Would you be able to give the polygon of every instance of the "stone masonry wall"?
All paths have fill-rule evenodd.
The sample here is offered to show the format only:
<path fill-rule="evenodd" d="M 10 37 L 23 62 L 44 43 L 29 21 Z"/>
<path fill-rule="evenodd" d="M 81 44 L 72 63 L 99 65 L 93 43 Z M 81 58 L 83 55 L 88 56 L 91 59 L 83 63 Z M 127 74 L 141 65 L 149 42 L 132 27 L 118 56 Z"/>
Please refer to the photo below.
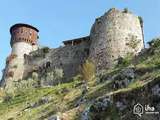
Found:
<path fill-rule="evenodd" d="M 143 35 L 141 25 L 138 16 L 133 15 L 132 13 L 126 12 L 121 11 L 113 8 L 96 20 L 91 30 L 90 37 L 92 42 L 91 45 L 90 52 L 90 56 L 95 63 L 96 63 L 98 71 L 99 70 L 105 68 L 109 68 L 113 66 L 113 65 L 119 57 L 123 57 L 129 53 L 137 54 L 139 52 L 144 48 L 143 39 Z"/>
<path fill-rule="evenodd" d="M 33 52 L 33 46 L 25 42 L 17 42 L 13 44 L 12 49 L 12 54 L 16 54 L 18 56 L 16 57 L 23 58 L 24 58 L 24 54 L 29 54 L 32 50 Z"/>
<path fill-rule="evenodd" d="M 28 76 L 27 74 L 32 72 L 35 71 L 39 73 L 45 73 L 41 71 L 48 69 L 46 68 L 50 67 L 52 70 L 56 69 L 60 69 L 62 70 L 64 74 L 64 78 L 69 79 L 74 76 L 78 74 L 79 72 L 79 68 L 82 63 L 88 58 L 89 54 L 89 42 L 82 42 L 81 44 L 73 46 L 69 45 L 69 46 L 60 47 L 55 49 L 51 49 L 46 53 L 44 53 L 43 48 L 32 53 L 28 56 L 26 58 L 25 62 L 25 66 L 24 77 Z"/>

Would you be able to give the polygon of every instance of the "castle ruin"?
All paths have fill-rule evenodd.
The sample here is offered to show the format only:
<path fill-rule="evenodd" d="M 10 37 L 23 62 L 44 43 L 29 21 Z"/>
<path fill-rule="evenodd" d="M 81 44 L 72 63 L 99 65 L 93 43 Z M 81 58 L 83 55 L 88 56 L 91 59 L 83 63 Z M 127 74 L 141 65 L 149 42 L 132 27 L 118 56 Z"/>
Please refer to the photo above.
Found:
<path fill-rule="evenodd" d="M 6 85 L 7 81 L 23 79 L 33 72 L 37 72 L 40 76 L 45 74 L 47 68 L 54 69 L 58 69 L 62 70 L 65 79 L 70 78 L 74 76 L 79 73 L 79 68 L 87 59 L 91 59 L 95 65 L 98 72 L 99 71 L 104 69 L 108 69 L 114 66 L 117 62 L 118 58 L 122 57 L 122 58 L 129 54 L 137 55 L 144 47 L 143 28 L 143 24 L 138 16 L 135 15 L 130 12 L 125 10 L 123 11 L 112 8 L 102 16 L 96 19 L 95 23 L 93 25 L 89 36 L 71 40 L 63 41 L 64 46 L 58 48 L 52 49 L 46 48 L 40 48 L 37 43 L 38 37 L 38 29 L 30 25 L 24 24 L 17 24 L 11 27 L 10 31 L 11 35 L 11 44 L 12 50 L 11 55 L 7 58 L 6 65 L 3 73 L 3 77 L 1 83 L 2 86 Z"/>

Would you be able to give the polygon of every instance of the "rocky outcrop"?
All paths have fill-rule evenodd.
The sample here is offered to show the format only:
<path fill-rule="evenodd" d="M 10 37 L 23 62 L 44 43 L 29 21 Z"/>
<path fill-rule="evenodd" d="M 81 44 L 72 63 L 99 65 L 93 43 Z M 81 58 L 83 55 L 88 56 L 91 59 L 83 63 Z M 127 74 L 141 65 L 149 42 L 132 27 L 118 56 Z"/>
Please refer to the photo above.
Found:
<path fill-rule="evenodd" d="M 145 120 L 151 120 L 151 119 L 155 120 L 159 120 L 160 118 L 160 112 L 159 114 L 160 109 L 159 104 L 160 106 L 159 88 L 160 89 L 159 85 L 160 81 L 160 77 L 158 77 L 153 80 L 153 81 L 142 87 L 138 88 L 132 90 L 132 89 L 121 91 L 102 97 L 99 98 L 93 102 L 89 109 L 87 114 L 89 119 L 94 120 L 102 120 L 106 119 L 110 120 L 114 119 L 125 120 L 138 120 L 136 119 Z M 143 111 L 144 112 L 138 114 L 133 113 L 134 109 L 134 105 L 135 107 L 138 103 L 139 104 L 143 106 Z M 147 111 L 145 110 L 147 105 L 150 106 L 154 107 L 154 111 Z M 139 114 L 140 114 L 143 116 L 139 116 Z M 156 112 L 154 113 L 151 112 Z"/>

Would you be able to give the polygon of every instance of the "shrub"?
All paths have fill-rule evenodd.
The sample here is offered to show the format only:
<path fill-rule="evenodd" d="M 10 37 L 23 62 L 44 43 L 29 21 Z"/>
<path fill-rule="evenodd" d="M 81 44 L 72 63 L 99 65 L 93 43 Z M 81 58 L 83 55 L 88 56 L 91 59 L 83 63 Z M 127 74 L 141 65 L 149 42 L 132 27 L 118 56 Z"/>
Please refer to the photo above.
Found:
<path fill-rule="evenodd" d="M 43 50 L 44 53 L 49 53 L 49 49 L 50 50 L 48 47 L 44 47 Z"/>
<path fill-rule="evenodd" d="M 160 46 L 160 38 L 155 38 L 153 39 L 149 42 L 148 43 L 150 47 L 152 47 L 156 48 Z"/>
<path fill-rule="evenodd" d="M 81 81 L 82 80 L 82 76 L 83 75 L 80 74 L 76 75 L 74 78 L 73 76 L 73 81 Z"/>
<path fill-rule="evenodd" d="M 123 13 L 128 13 L 129 12 L 128 8 L 124 8 Z"/>
<path fill-rule="evenodd" d="M 0 88 L 0 97 L 4 97 L 5 95 L 5 94 L 4 90 Z"/>
<path fill-rule="evenodd" d="M 5 102 L 10 102 L 13 97 L 14 96 L 8 93 L 7 92 L 3 98 Z"/>
<path fill-rule="evenodd" d="M 125 67 L 131 64 L 133 58 L 133 54 L 128 53 L 123 59 L 123 57 L 119 57 L 118 60 L 118 66 L 115 67 Z"/>
<path fill-rule="evenodd" d="M 81 68 L 81 72 L 83 79 L 87 81 L 92 80 L 95 76 L 96 69 L 95 66 L 91 60 L 86 60 L 84 64 L 79 68 Z"/>
<path fill-rule="evenodd" d="M 55 69 L 54 72 L 54 76 L 58 78 L 62 78 L 64 74 L 62 69 Z"/>
<path fill-rule="evenodd" d="M 37 83 L 38 85 L 37 80 L 34 80 L 30 78 L 26 80 L 14 81 L 12 82 L 12 86 L 10 87 L 9 85 L 8 88 L 7 87 L 6 92 L 12 95 L 12 96 L 16 96 L 18 94 L 24 93 L 29 90 L 33 89 L 38 86 Z"/>
<path fill-rule="evenodd" d="M 63 70 L 64 69 L 60 69 L 56 68 L 56 69 L 51 70 L 47 72 L 42 75 L 39 76 L 39 77 L 41 81 L 41 85 L 44 86 L 51 86 L 56 85 L 61 83 L 64 75 Z"/>
<path fill-rule="evenodd" d="M 21 85 L 22 89 L 24 88 L 29 89 L 36 87 L 34 86 L 37 86 L 37 80 L 35 80 L 30 78 L 27 80 L 23 80 L 21 81 L 22 87 Z"/>
<path fill-rule="evenodd" d="M 34 72 L 33 71 L 32 76 L 33 80 L 37 80 L 38 78 L 38 73 Z"/>

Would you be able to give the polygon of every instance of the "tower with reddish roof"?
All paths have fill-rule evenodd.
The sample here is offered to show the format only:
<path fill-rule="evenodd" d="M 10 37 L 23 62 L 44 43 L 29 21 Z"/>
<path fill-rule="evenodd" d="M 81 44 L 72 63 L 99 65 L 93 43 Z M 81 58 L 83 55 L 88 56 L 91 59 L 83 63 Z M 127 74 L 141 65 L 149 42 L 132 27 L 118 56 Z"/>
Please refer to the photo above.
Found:
<path fill-rule="evenodd" d="M 18 58 L 19 57 L 23 57 L 25 55 L 23 54 L 28 54 L 36 48 L 34 47 L 37 47 L 38 34 L 39 30 L 36 28 L 30 25 L 26 24 L 17 24 L 13 25 L 10 29 L 11 39 L 10 43 L 12 48 L 12 54 L 16 54 Z"/>
<path fill-rule="evenodd" d="M 3 72 L 3 79 L 2 77 L 3 83 L 7 84 L 7 82 L 11 82 L 10 81 L 22 79 L 24 70 L 24 60 L 25 62 L 24 56 L 29 54 L 31 52 L 35 50 L 37 50 L 38 46 L 38 34 L 39 30 L 31 25 L 25 24 L 20 23 L 18 24 L 13 25 L 10 29 L 11 38 L 10 43 L 12 50 L 11 49 L 11 54 L 7 57 L 6 62 L 6 66 Z"/>

